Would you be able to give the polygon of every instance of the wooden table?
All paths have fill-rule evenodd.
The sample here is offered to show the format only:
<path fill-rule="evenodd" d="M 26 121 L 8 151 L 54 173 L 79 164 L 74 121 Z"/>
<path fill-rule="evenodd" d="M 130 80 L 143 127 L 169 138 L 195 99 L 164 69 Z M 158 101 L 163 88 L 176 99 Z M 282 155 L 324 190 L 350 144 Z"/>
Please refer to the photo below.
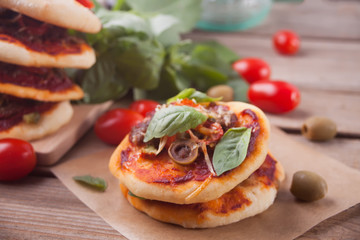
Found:
<path fill-rule="evenodd" d="M 271 65 L 273 78 L 286 80 L 298 86 L 302 94 L 302 102 L 299 109 L 310 109 L 311 114 L 330 117 L 338 123 L 339 133 L 334 140 L 323 143 L 313 143 L 303 138 L 300 134 L 301 123 L 307 116 L 302 115 L 300 111 L 280 116 L 269 116 L 272 123 L 287 131 L 293 138 L 333 157 L 351 167 L 360 170 L 360 31 L 360 1 L 308 0 L 301 4 L 276 3 L 273 8 L 269 17 L 264 24 L 248 31 L 237 33 L 212 33 L 196 31 L 186 36 L 195 40 L 216 39 L 238 52 L 242 56 L 250 56 L 261 57 Z M 113 229 L 80 201 L 68 190 L 45 168 L 37 168 L 32 175 L 18 182 L 6 184 L 0 182 L 0 239 L 126 239 L 122 235 Z M 319 224 L 297 239 L 360 239 L 360 206 L 359 204 Z M 297 31 L 302 39 L 302 48 L 300 54 L 294 57 L 279 56 L 271 47 L 271 35 L 277 30 L 286 28 Z M 97 140 L 91 129 L 69 153 L 72 157 L 81 156 L 83 147 L 89 149 L 88 153 L 109 147 Z"/>

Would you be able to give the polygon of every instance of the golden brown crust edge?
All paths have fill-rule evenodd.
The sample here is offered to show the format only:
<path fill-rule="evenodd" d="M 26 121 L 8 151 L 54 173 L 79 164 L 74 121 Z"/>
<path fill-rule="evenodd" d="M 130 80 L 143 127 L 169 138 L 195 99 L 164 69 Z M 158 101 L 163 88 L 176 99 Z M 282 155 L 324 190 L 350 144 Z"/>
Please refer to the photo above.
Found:
<path fill-rule="evenodd" d="M 94 50 L 88 45 L 84 43 L 81 46 L 81 52 L 77 53 L 69 54 L 60 53 L 57 55 L 51 55 L 44 52 L 39 52 L 29 49 L 23 44 L 19 41 L 11 42 L 3 40 L 0 40 L 0 61 L 24 66 L 33 67 L 46 67 L 69 68 L 90 68 L 94 64 L 96 59 Z"/>
<path fill-rule="evenodd" d="M 181 204 L 186 204 L 209 201 L 218 198 L 225 193 L 229 191 L 241 182 L 248 178 L 255 170 L 259 168 L 264 161 L 268 150 L 268 142 L 270 131 L 269 123 L 264 113 L 258 108 L 250 104 L 239 102 L 229 102 L 224 104 L 228 105 L 235 113 L 238 113 L 245 109 L 251 109 L 257 114 L 261 128 L 261 131 L 257 138 L 254 150 L 250 156 L 246 158 L 241 165 L 224 176 L 217 178 L 212 178 L 207 186 L 197 195 L 191 198 L 187 197 L 202 185 L 203 182 L 199 181 L 191 181 L 174 187 L 170 185 L 149 183 L 144 182 L 138 179 L 132 174 L 120 170 L 121 158 L 121 152 L 129 146 L 128 135 L 116 149 L 110 158 L 109 167 L 111 173 L 115 176 L 132 192 L 136 195 L 144 198 Z"/>
<path fill-rule="evenodd" d="M 55 92 L 50 91 L 46 89 L 37 89 L 32 87 L 28 87 L 16 85 L 9 83 L 0 83 L 0 93 L 15 96 L 21 98 L 26 98 L 35 100 L 40 101 L 52 101 L 57 102 L 71 100 L 78 100 L 83 98 L 84 94 L 82 90 L 79 86 L 74 84 L 72 87 L 63 91 Z"/>
<path fill-rule="evenodd" d="M 258 214 L 262 213 L 272 205 L 276 197 L 279 184 L 284 178 L 284 171 L 280 162 L 276 161 L 276 168 L 274 184 L 268 187 L 257 181 L 252 178 L 248 179 L 234 188 L 239 188 L 244 195 L 243 196 L 250 201 L 250 204 L 245 204 L 241 207 L 227 214 L 215 214 L 212 209 L 208 210 L 205 206 L 204 211 L 199 211 L 197 207 L 192 206 L 173 204 L 164 202 L 147 200 L 132 196 L 124 185 L 120 184 L 121 191 L 130 204 L 131 205 L 138 210 L 143 212 L 153 218 L 160 221 L 179 225 L 186 228 L 209 228 L 221 226 L 233 223 Z M 213 206 L 219 200 L 214 200 L 208 206 Z"/>
<path fill-rule="evenodd" d="M 101 23 L 99 19 L 88 9 L 76 1 L 74 0 L 6 0 L 0 1 L 0 6 L 4 7 L 31 17 L 51 24 L 84 32 L 93 33 L 98 33 L 101 29 Z"/>
<path fill-rule="evenodd" d="M 69 101 L 64 101 L 59 103 L 55 107 L 48 111 L 43 113 L 39 121 L 35 124 L 24 123 L 24 122 L 17 125 L 5 131 L 0 132 L 0 139 L 5 138 L 17 138 L 22 139 L 28 141 L 39 139 L 55 132 L 60 129 L 63 125 L 67 124 L 71 120 L 73 113 L 73 109 Z"/>

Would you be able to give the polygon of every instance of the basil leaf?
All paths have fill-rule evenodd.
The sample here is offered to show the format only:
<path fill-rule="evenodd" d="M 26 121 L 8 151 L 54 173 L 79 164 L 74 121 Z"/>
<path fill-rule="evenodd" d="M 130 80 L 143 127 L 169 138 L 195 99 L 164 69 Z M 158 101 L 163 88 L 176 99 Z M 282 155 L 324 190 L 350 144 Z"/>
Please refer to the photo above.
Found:
<path fill-rule="evenodd" d="M 185 89 L 180 92 L 175 96 L 171 98 L 168 99 L 167 102 L 168 103 L 174 102 L 178 100 L 178 99 L 182 99 L 189 98 L 196 90 L 193 88 L 188 88 L 186 89 Z"/>
<path fill-rule="evenodd" d="M 239 59 L 240 57 L 238 54 L 224 45 L 220 44 L 220 43 L 213 40 L 209 40 L 211 41 L 202 42 L 201 44 L 210 47 L 217 53 L 217 57 L 223 62 L 229 64 L 230 68 L 231 68 L 230 64 Z"/>
<path fill-rule="evenodd" d="M 165 47 L 180 42 L 180 31 L 179 26 L 180 24 L 178 19 L 170 15 L 159 14 L 154 16 L 149 19 L 150 25 L 153 33 L 159 42 L 163 44 Z"/>
<path fill-rule="evenodd" d="M 234 101 L 249 102 L 247 95 L 248 89 L 249 89 L 249 85 L 242 79 L 240 78 L 236 78 L 238 79 L 232 79 L 226 84 L 228 85 L 234 89 Z"/>
<path fill-rule="evenodd" d="M 241 128 L 232 128 L 227 131 L 216 146 L 214 151 L 213 160 L 213 164 L 215 172 L 218 176 L 227 171 L 235 168 L 241 164 L 244 160 L 247 154 L 247 151 L 250 140 L 251 132 L 251 128 L 239 127 Z"/>
<path fill-rule="evenodd" d="M 98 57 L 96 63 L 89 69 L 85 72 L 81 80 L 77 79 L 79 84 L 85 93 L 83 100 L 86 103 L 100 103 L 105 101 L 119 98 L 123 96 L 127 93 L 131 86 L 122 76 L 121 72 L 118 71 L 113 61 L 114 55 L 109 53 L 105 53 Z"/>
<path fill-rule="evenodd" d="M 93 176 L 88 175 L 85 175 L 81 176 L 75 176 L 72 178 L 76 181 L 84 184 L 100 191 L 105 191 L 107 187 L 107 184 L 105 180 L 101 178 L 91 177 Z"/>
<path fill-rule="evenodd" d="M 159 109 L 161 110 L 157 111 L 150 122 L 145 135 L 144 142 L 147 142 L 154 138 L 160 138 L 164 136 L 172 136 L 177 133 L 186 131 L 197 126 L 202 123 L 206 121 L 207 116 L 203 114 L 191 107 L 187 106 L 168 106 L 170 107 Z"/>
<path fill-rule="evenodd" d="M 201 13 L 201 2 L 203 1 L 197 0 L 170 0 L 172 1 L 164 0 L 126 0 L 127 4 L 136 12 L 139 12 L 143 14 L 153 14 L 151 15 L 159 14 L 163 14 L 170 15 L 178 19 L 180 24 L 180 28 L 181 32 L 187 32 L 193 29 L 200 17 Z"/>
<path fill-rule="evenodd" d="M 128 189 L 128 194 L 133 197 L 140 198 L 138 199 L 147 200 L 145 198 L 141 197 L 138 196 L 133 193 L 129 190 Z"/>
<path fill-rule="evenodd" d="M 167 103 L 175 102 L 176 100 L 181 99 L 185 99 L 185 98 L 197 100 L 195 101 L 199 102 L 209 102 L 218 101 L 222 99 L 220 98 L 212 98 L 208 96 L 204 93 L 196 90 L 192 88 L 187 88 L 182 91 L 175 96 L 167 100 Z"/>

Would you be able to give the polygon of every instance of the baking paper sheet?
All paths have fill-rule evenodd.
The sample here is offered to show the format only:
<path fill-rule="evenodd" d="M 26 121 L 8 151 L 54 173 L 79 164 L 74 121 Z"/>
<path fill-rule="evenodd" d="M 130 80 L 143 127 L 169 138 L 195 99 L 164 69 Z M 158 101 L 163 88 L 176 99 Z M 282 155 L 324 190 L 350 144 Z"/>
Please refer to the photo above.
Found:
<path fill-rule="evenodd" d="M 119 189 L 118 180 L 109 173 L 108 166 L 109 158 L 114 148 L 102 144 L 95 138 L 84 139 L 73 153 L 69 153 L 63 161 L 51 169 L 54 173 L 64 184 L 73 193 L 90 208 L 128 239 L 152 239 L 156 240 L 181 239 L 204 239 L 208 240 L 215 239 L 275 239 L 279 240 L 286 239 L 292 239 L 302 234 L 322 221 L 360 202 L 360 172 L 350 168 L 338 161 L 296 142 L 279 129 L 273 127 L 270 144 L 270 151 L 283 165 L 286 172 L 286 178 L 280 188 L 275 202 L 267 211 L 255 216 L 230 225 L 209 229 L 185 229 L 181 227 L 157 221 L 131 207 L 122 195 Z M 314 202 L 308 203 L 297 201 L 291 194 L 289 190 L 293 173 L 300 170 L 309 170 L 317 173 L 326 179 L 328 186 L 328 193 L 324 199 Z M 108 184 L 107 190 L 102 193 L 85 187 L 73 181 L 72 176 L 90 174 L 94 176 L 104 178 Z M 97 145 L 106 150 L 94 153 Z"/>

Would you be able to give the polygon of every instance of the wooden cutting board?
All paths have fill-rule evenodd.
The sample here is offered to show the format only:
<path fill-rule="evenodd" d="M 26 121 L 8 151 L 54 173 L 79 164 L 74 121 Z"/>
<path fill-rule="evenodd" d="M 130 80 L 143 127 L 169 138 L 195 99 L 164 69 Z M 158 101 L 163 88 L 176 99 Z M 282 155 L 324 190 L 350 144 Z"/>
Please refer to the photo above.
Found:
<path fill-rule="evenodd" d="M 73 105 L 74 110 L 74 114 L 70 122 L 55 133 L 44 138 L 31 142 L 37 154 L 38 165 L 47 166 L 55 164 L 93 125 L 97 118 L 111 106 L 113 102 L 109 101 L 104 103 L 98 104 L 89 104 Z"/>

